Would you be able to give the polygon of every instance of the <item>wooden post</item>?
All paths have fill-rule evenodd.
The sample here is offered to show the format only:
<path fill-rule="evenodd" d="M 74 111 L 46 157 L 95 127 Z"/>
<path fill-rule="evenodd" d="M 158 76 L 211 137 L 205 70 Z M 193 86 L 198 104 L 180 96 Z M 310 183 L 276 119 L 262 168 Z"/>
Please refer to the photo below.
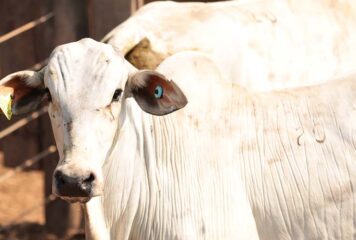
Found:
<path fill-rule="evenodd" d="M 87 12 L 88 6 L 86 0 L 54 0 L 54 11 L 55 15 L 54 22 L 54 27 L 55 31 L 54 38 L 54 43 L 57 47 L 57 45 L 79 40 L 80 39 L 89 36 L 88 31 L 88 21 Z"/>
<path fill-rule="evenodd" d="M 90 37 L 94 39 L 99 41 L 110 31 L 130 16 L 131 12 L 131 1 L 127 0 L 123 1 L 117 0 L 88 0 L 88 4 L 89 28 Z"/>

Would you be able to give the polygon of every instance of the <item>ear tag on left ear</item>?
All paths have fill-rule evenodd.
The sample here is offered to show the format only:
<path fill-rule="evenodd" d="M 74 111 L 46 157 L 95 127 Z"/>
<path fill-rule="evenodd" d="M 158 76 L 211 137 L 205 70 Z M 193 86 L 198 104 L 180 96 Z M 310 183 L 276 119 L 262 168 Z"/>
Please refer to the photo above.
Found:
<path fill-rule="evenodd" d="M 13 90 L 12 88 L 4 87 L 0 87 L 0 108 L 5 115 L 8 120 L 10 120 L 12 116 L 12 98 Z"/>

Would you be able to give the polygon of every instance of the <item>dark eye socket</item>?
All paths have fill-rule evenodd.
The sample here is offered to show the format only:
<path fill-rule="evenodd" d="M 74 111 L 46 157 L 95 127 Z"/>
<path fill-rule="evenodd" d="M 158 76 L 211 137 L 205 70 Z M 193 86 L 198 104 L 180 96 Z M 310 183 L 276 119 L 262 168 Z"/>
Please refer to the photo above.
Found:
<path fill-rule="evenodd" d="M 113 101 L 119 101 L 123 90 L 121 89 L 117 89 L 114 94 L 112 100 Z"/>

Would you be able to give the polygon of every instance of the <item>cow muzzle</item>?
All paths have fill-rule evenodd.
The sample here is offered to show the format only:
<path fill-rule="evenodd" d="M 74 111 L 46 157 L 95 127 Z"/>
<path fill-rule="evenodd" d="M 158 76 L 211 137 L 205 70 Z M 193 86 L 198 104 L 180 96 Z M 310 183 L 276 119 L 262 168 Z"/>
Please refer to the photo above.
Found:
<path fill-rule="evenodd" d="M 53 187 L 53 193 L 59 197 L 70 202 L 81 202 L 83 203 L 89 201 L 93 197 L 98 196 L 102 194 L 102 185 L 100 180 L 97 175 L 92 171 L 81 171 L 79 173 L 72 170 L 58 169 L 54 172 Z"/>

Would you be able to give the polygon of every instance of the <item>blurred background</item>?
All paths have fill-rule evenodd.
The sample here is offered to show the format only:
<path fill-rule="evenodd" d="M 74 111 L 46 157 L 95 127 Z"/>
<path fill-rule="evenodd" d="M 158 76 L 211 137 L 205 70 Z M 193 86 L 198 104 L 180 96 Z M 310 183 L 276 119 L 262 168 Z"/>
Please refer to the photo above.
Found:
<path fill-rule="evenodd" d="M 83 228 L 83 222 L 79 205 L 70 205 L 51 196 L 51 190 L 52 172 L 57 163 L 57 154 L 48 117 L 45 108 L 30 115 L 15 117 L 10 121 L 6 120 L 4 116 L 0 116 L 0 240 L 31 239 L 35 240 L 48 239 L 84 239 Z M 19 1 L 9 0 L 0 0 L 0 79 L 12 72 L 26 69 L 39 70 L 45 65 L 48 57 L 55 46 L 87 37 L 99 40 L 108 32 L 127 18 L 143 5 L 153 0 L 23 0 Z"/>

